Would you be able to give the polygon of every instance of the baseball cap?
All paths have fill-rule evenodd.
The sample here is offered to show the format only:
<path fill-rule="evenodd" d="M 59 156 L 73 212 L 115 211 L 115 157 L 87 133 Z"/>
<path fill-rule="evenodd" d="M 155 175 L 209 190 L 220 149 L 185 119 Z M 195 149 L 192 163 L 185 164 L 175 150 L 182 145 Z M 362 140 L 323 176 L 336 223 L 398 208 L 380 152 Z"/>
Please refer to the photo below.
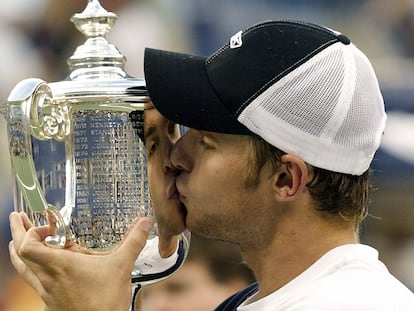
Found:
<path fill-rule="evenodd" d="M 233 134 L 257 134 L 272 145 L 285 152 L 295 154 L 311 165 L 327 170 L 355 175 L 360 175 L 368 169 L 378 147 L 384 130 L 386 118 L 383 100 L 375 73 L 367 57 L 343 34 L 322 26 L 302 21 L 267 21 L 238 32 L 226 44 L 210 56 L 206 57 L 146 48 L 144 60 L 145 78 L 149 94 L 156 108 L 167 118 L 177 123 L 200 130 Z"/>

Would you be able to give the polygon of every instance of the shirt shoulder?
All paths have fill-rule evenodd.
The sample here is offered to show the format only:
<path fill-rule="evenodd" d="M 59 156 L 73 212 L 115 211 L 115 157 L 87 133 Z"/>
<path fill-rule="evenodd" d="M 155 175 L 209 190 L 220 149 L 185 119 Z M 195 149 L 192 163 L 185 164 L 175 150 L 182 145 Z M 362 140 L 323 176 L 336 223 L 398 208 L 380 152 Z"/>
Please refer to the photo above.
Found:
<path fill-rule="evenodd" d="M 405 311 L 414 310 L 414 294 L 402 283 L 389 272 L 387 268 L 378 258 L 378 254 L 376 250 L 365 245 L 352 245 L 344 247 L 338 248 L 336 254 L 323 263 L 331 268 L 327 270 L 320 269 L 319 274 L 300 291 L 295 294 L 302 297 L 302 301 L 314 307 L 319 310 L 328 310 L 334 308 L 336 310 L 365 310 L 386 311 L 390 310 L 401 311 Z"/>
<path fill-rule="evenodd" d="M 253 302 L 244 304 L 238 309 L 243 311 L 262 310 L 314 310 L 323 311 L 327 310 L 344 311 L 368 310 L 383 311 L 414 311 L 414 294 L 403 284 L 391 274 L 383 263 L 378 260 L 378 253 L 375 249 L 362 245 L 345 245 L 332 250 L 322 257 L 304 272 L 281 288 L 269 295 Z"/>

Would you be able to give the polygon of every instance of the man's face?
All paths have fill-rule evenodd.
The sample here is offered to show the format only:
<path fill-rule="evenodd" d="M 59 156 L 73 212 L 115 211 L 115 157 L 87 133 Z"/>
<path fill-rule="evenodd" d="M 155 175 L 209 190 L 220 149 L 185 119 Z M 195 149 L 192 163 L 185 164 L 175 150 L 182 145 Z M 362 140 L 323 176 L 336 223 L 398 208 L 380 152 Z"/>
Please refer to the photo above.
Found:
<path fill-rule="evenodd" d="M 240 243 L 242 239 L 257 238 L 266 234 L 266 230 L 274 230 L 273 220 L 269 219 L 271 202 L 271 175 L 267 169 L 260 172 L 257 185 L 251 186 L 246 185 L 246 177 L 247 165 L 252 165 L 250 158 L 250 145 L 248 136 L 225 134 L 201 131 L 191 129 L 176 143 L 171 154 L 171 161 L 180 171 L 176 181 L 179 197 L 187 209 L 186 224 L 190 230 L 203 236 Z"/>
<path fill-rule="evenodd" d="M 164 230 L 163 234 L 166 236 L 172 236 L 181 233 L 185 228 L 185 209 L 179 200 L 175 184 L 176 174 L 176 170 L 171 166 L 170 157 L 170 152 L 172 147 L 178 139 L 180 135 L 178 125 L 164 118 L 152 105 L 148 104 L 145 108 L 144 115 L 145 122 L 144 127 L 145 142 L 147 155 L 148 174 L 152 204 L 157 216 L 157 221 L 159 225 L 159 230 Z"/>

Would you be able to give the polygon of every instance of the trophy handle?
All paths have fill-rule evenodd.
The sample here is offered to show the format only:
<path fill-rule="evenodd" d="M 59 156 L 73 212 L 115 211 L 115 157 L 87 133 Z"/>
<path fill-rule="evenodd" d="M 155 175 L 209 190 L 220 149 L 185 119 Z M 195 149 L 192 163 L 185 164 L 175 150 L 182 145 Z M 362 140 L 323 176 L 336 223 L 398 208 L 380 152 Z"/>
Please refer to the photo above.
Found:
<path fill-rule="evenodd" d="M 39 111 L 47 102 L 51 103 L 52 99 L 52 93 L 47 83 L 39 79 L 26 79 L 17 84 L 11 93 L 8 99 L 8 110 L 6 114 L 9 136 L 9 146 L 12 165 L 15 175 L 16 182 L 30 210 L 34 212 L 44 212 L 55 235 L 46 238 L 46 243 L 51 246 L 59 247 L 63 247 L 71 241 L 71 236 L 70 229 L 66 226 L 63 218 L 58 209 L 46 202 L 45 196 L 38 181 L 33 157 L 32 144 L 32 136 L 38 139 L 43 140 L 51 138 L 47 130 L 47 126 L 39 117 Z M 59 138 L 63 139 L 62 131 L 63 127 L 61 126 L 59 131 L 55 131 Z"/>

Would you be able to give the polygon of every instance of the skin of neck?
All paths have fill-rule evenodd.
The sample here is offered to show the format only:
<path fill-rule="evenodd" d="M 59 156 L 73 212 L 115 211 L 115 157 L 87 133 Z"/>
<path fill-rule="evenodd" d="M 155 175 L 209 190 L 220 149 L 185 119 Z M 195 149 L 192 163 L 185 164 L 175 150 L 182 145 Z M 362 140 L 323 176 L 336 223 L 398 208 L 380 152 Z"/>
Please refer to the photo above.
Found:
<path fill-rule="evenodd" d="M 330 250 L 341 245 L 358 243 L 358 234 L 354 223 L 344 220 L 341 216 L 319 211 L 315 208 L 315 204 L 306 186 L 301 186 L 299 185 L 293 195 L 287 199 L 281 195 L 277 194 L 279 190 L 274 191 L 273 199 L 263 201 L 268 214 L 268 221 L 264 220 L 265 232 L 263 238 L 254 240 L 242 239 L 240 245 L 243 258 L 254 272 L 259 285 L 259 294 L 254 298 L 259 299 L 279 289 L 303 272 Z M 311 177 L 305 169 L 305 173 L 297 173 L 301 181 L 297 182 L 305 185 Z M 288 185 L 295 184 L 289 181 Z M 278 183 L 273 181 L 273 185 Z M 295 176 L 294 172 L 290 175 Z"/>

